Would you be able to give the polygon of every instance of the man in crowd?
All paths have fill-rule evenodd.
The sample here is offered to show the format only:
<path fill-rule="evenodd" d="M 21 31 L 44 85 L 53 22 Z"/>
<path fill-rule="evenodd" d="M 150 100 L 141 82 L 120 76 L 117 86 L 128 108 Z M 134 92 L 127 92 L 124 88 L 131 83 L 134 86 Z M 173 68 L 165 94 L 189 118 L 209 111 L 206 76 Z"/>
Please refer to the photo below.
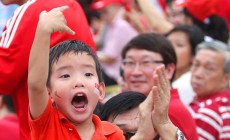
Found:
<path fill-rule="evenodd" d="M 211 140 L 225 140 L 230 139 L 230 127 L 229 129 L 230 123 L 230 92 L 228 88 L 229 84 L 230 76 L 230 53 L 228 45 L 219 41 L 214 40 L 210 42 L 204 42 L 198 45 L 195 57 L 191 68 L 192 74 L 191 82 L 193 89 L 196 93 L 197 97 L 190 105 L 190 109 L 195 120 L 197 125 L 197 129 L 199 137 L 199 139 Z"/>

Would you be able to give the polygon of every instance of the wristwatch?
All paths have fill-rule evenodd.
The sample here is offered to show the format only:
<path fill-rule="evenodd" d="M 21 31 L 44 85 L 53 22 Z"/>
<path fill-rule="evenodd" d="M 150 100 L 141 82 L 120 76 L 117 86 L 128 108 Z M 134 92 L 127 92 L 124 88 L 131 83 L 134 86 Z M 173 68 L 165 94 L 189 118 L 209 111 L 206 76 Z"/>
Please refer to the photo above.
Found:
<path fill-rule="evenodd" d="M 177 131 L 177 140 L 185 140 L 185 137 L 182 131 L 178 128 Z"/>

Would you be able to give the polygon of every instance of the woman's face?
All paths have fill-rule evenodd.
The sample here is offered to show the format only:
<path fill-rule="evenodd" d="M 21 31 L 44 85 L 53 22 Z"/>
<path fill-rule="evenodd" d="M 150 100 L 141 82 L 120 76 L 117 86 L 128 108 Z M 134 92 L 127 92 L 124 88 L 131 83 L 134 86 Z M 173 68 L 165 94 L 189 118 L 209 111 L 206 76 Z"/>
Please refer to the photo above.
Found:
<path fill-rule="evenodd" d="M 189 41 L 189 39 L 186 33 L 181 31 L 176 31 L 167 36 L 168 39 L 172 44 L 175 50 L 177 57 L 177 70 L 184 70 L 189 69 L 192 61 L 192 54 L 191 45 Z"/>

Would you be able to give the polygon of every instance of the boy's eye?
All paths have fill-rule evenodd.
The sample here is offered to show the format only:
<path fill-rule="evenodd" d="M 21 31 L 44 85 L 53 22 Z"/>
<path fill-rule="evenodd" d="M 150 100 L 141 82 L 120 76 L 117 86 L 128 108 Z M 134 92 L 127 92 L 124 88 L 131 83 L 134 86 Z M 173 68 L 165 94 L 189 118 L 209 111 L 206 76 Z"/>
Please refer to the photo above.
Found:
<path fill-rule="evenodd" d="M 61 78 L 67 78 L 71 76 L 69 74 L 65 74 L 60 77 Z"/>
<path fill-rule="evenodd" d="M 90 73 L 85 73 L 85 76 L 92 76 L 94 74 Z"/>

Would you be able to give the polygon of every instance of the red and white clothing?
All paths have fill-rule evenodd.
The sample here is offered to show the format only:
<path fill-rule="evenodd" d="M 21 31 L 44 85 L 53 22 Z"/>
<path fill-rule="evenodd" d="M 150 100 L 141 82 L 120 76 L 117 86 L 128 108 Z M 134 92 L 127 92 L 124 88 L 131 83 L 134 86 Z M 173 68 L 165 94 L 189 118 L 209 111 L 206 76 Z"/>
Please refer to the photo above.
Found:
<path fill-rule="evenodd" d="M 199 139 L 202 140 L 230 140 L 230 91 L 226 91 L 224 92 L 218 93 L 212 94 L 212 95 L 205 98 L 199 99 L 194 100 L 190 105 L 190 110 L 192 114 L 196 121 L 198 134 L 199 134 Z"/>
<path fill-rule="evenodd" d="M 195 121 L 192 117 L 192 116 L 189 111 L 186 107 L 181 101 L 179 97 L 178 90 L 176 89 L 171 89 L 171 93 L 170 95 L 171 97 L 169 105 L 169 109 L 168 111 L 169 117 L 173 124 L 179 128 L 184 134 L 187 139 L 188 140 L 198 140 L 198 135 L 196 129 L 196 125 Z"/>
<path fill-rule="evenodd" d="M 92 46 L 95 51 L 95 47 L 85 15 L 80 5 L 74 0 L 28 0 L 25 4 L 19 7 L 16 10 L 13 17 L 8 21 L 6 26 L 4 29 L 0 43 L 0 94 L 11 94 L 17 113 L 19 117 L 20 127 L 20 135 L 21 139 L 26 140 L 30 139 L 30 134 L 28 122 L 28 94 L 27 79 L 28 65 L 29 55 L 33 40 L 40 13 L 44 10 L 48 11 L 54 8 L 61 6 L 68 5 L 70 8 L 63 12 L 67 21 L 67 25 L 77 33 L 74 35 L 70 35 L 66 33 L 54 33 L 51 37 L 51 47 L 58 43 L 62 41 L 73 39 L 81 40 L 90 46 Z"/>

